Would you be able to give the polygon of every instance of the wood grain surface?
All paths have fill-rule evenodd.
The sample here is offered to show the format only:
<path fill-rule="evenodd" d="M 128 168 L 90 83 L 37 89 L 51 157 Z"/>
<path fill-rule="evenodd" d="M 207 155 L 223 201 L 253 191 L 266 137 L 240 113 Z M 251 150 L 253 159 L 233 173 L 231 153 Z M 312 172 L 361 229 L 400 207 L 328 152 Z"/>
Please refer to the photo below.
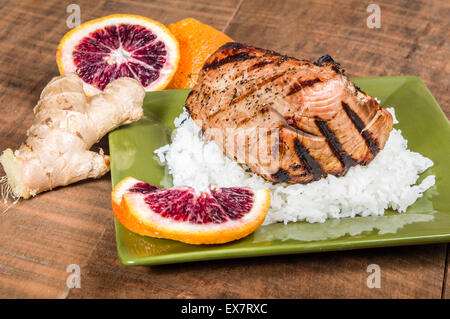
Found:
<path fill-rule="evenodd" d="M 239 297 L 300 298 L 304 297 L 341 298 L 373 297 L 398 298 L 450 298 L 448 268 L 448 248 L 446 244 L 244 259 L 149 267 L 128 268 L 121 265 L 117 257 L 110 200 L 110 174 L 99 180 L 83 182 L 40 195 L 28 201 L 22 201 L 0 217 L 0 298 L 118 298 L 139 297 L 150 298 Z M 450 116 L 449 80 L 450 66 L 449 32 L 450 3 L 444 0 L 428 1 L 375 1 L 382 9 L 381 29 L 369 29 L 366 25 L 368 2 L 323 0 L 313 1 L 213 0 L 99 1 L 31 1 L 1 1 L 0 7 L 0 149 L 19 147 L 33 118 L 32 109 L 46 83 L 58 73 L 54 55 L 59 40 L 68 31 L 66 7 L 71 3 L 80 4 L 82 21 L 114 13 L 128 13 L 144 15 L 168 24 L 187 17 L 194 17 L 225 32 L 235 40 L 271 49 L 300 58 L 315 58 L 328 53 L 344 66 L 350 76 L 417 75 L 425 82 L 446 114 Z M 382 285 L 380 289 L 369 289 L 366 284 L 368 264 L 379 264 L 382 271 Z M 66 267 L 71 264 L 81 265 L 81 288 L 68 289 Z M 107 149 L 107 140 L 103 139 L 99 146 Z"/>

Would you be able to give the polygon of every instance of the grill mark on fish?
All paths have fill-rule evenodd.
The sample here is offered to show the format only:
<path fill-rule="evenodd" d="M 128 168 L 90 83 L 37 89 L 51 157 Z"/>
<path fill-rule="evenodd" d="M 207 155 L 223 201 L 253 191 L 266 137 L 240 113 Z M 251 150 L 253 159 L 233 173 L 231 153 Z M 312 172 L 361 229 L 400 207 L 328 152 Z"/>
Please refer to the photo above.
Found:
<path fill-rule="evenodd" d="M 290 89 L 287 95 L 288 96 L 292 95 L 298 92 L 303 88 L 305 87 L 312 86 L 316 83 L 320 82 L 322 81 L 318 78 L 315 79 L 297 82 L 296 81 Z"/>
<path fill-rule="evenodd" d="M 344 109 L 347 115 L 356 128 L 360 133 L 364 140 L 370 152 L 373 156 L 376 156 L 380 150 L 379 147 L 378 142 L 372 135 L 369 131 L 365 130 L 365 126 L 363 122 L 356 112 L 355 112 L 350 108 L 348 104 L 342 102 L 343 109 Z"/>
<path fill-rule="evenodd" d="M 241 101 L 252 94 L 263 86 L 269 83 L 274 81 L 284 75 L 287 72 L 283 72 L 279 74 L 277 74 L 275 75 L 264 80 L 265 81 L 260 82 L 254 87 L 246 93 L 241 95 L 236 98 L 233 98 L 230 103 L 229 105 L 231 105 L 237 103 Z"/>
<path fill-rule="evenodd" d="M 303 128 L 301 128 L 298 126 L 297 125 L 294 118 L 292 117 L 289 117 L 285 118 L 287 125 L 297 131 L 299 131 L 305 134 L 310 135 L 316 137 L 317 137 L 317 135 L 311 132 L 310 132 Z"/>
<path fill-rule="evenodd" d="M 341 66 L 340 63 L 334 61 L 334 60 L 330 55 L 326 54 L 318 59 L 314 64 L 318 66 L 323 66 L 326 64 L 331 65 L 332 68 L 336 73 L 344 75 L 345 71 Z"/>
<path fill-rule="evenodd" d="M 252 56 L 247 52 L 241 52 L 230 56 L 228 56 L 220 60 L 216 59 L 212 62 L 208 64 L 205 64 L 202 69 L 205 70 L 210 70 L 218 68 L 226 64 L 239 61 L 243 61 L 256 58 L 256 56 Z"/>
<path fill-rule="evenodd" d="M 264 67 L 266 65 L 274 63 L 274 61 L 262 61 L 257 63 L 256 63 L 249 67 L 247 70 L 249 72 L 257 69 L 260 68 Z"/>
<path fill-rule="evenodd" d="M 377 139 L 373 138 L 373 137 L 372 133 L 366 130 L 364 130 L 361 134 L 361 135 L 364 139 L 369 149 L 373 156 L 374 157 L 378 154 L 380 150 Z"/>
<path fill-rule="evenodd" d="M 193 94 L 196 92 L 193 90 L 191 90 L 188 94 L 187 98 L 188 98 Z"/>
<path fill-rule="evenodd" d="M 322 56 L 315 62 L 313 63 L 317 65 L 318 66 L 323 66 L 324 63 L 332 64 L 336 62 L 334 60 L 331 56 L 327 54 Z"/>
<path fill-rule="evenodd" d="M 218 49 L 218 51 L 221 51 L 227 49 L 231 49 L 236 48 L 236 49 L 245 47 L 242 43 L 236 42 L 227 42 Z"/>
<path fill-rule="evenodd" d="M 317 136 L 317 135 L 299 127 L 294 123 L 293 122 L 292 117 L 288 117 L 286 118 L 273 107 L 269 105 L 268 106 L 269 110 L 278 117 L 282 121 L 285 126 L 285 128 L 294 132 L 299 135 L 300 135 L 304 138 L 311 139 L 317 141 L 322 141 L 325 139 L 321 136 Z"/>
<path fill-rule="evenodd" d="M 284 170 L 285 169 L 280 168 L 277 172 L 271 175 L 272 178 L 280 182 L 289 182 L 291 179 L 288 171 Z"/>
<path fill-rule="evenodd" d="M 296 163 L 294 163 L 290 165 L 289 164 L 289 168 L 294 169 L 292 170 L 297 170 L 301 168 L 302 168 L 302 166 Z"/>
<path fill-rule="evenodd" d="M 327 143 L 335 156 L 341 163 L 344 169 L 341 175 L 345 174 L 351 166 L 355 166 L 358 162 L 345 152 L 341 144 L 335 134 L 331 131 L 326 122 L 320 119 L 321 118 L 316 118 L 314 122 L 322 134 L 325 136 Z"/>
<path fill-rule="evenodd" d="M 280 58 L 276 65 L 279 66 L 288 60 L 289 58 L 289 57 L 285 55 L 281 57 L 281 60 Z"/>
<path fill-rule="evenodd" d="M 246 69 L 244 67 L 241 71 L 237 71 L 233 77 L 232 78 L 233 81 L 238 80 L 236 79 L 243 78 L 240 80 L 241 84 L 244 84 L 244 81 L 243 76 L 246 72 L 249 73 L 265 66 L 266 65 L 275 63 L 273 62 L 275 61 L 265 60 L 264 61 L 258 62 L 252 65 Z"/>
<path fill-rule="evenodd" d="M 357 91 L 362 92 L 360 93 L 366 94 L 361 88 L 355 85 L 354 85 Z"/>
<path fill-rule="evenodd" d="M 314 181 L 326 176 L 327 175 L 323 170 L 320 164 L 310 155 L 309 150 L 305 147 L 303 145 L 298 138 L 295 138 L 294 143 L 294 149 L 298 157 L 302 163 L 305 169 L 308 173 L 312 175 Z"/>
<path fill-rule="evenodd" d="M 337 63 L 336 63 L 332 65 L 332 69 L 337 73 L 340 74 L 344 74 L 345 72 L 345 70 Z"/>
<path fill-rule="evenodd" d="M 284 56 L 274 51 L 260 48 L 256 47 L 252 47 L 242 43 L 236 42 L 227 42 L 219 48 L 216 52 L 221 52 L 225 53 L 230 50 L 233 54 L 240 50 L 242 50 L 242 52 L 255 52 L 259 51 L 263 54 L 260 56 Z M 284 57 L 288 58 L 295 59 L 287 56 Z"/>
<path fill-rule="evenodd" d="M 365 127 L 365 125 L 361 119 L 349 106 L 349 105 L 344 102 L 341 102 L 342 105 L 346 113 L 358 131 L 361 133 L 362 131 Z"/>

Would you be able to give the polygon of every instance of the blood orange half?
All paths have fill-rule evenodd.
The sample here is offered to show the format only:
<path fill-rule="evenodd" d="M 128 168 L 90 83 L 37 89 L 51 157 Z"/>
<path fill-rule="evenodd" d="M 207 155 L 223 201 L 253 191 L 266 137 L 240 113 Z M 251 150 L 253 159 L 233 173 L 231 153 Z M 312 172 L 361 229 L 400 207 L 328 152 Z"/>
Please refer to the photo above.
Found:
<path fill-rule="evenodd" d="M 192 187 L 177 187 L 166 189 L 156 187 L 132 178 L 126 178 L 115 187 L 112 194 L 113 210 L 116 217 L 126 228 L 138 234 L 160 238 L 166 238 L 192 244 L 219 244 L 239 239 L 251 233 L 261 225 L 267 214 L 270 204 L 270 191 L 266 189 L 258 190 L 236 187 L 227 188 L 211 187 L 207 190 L 197 193 Z"/>
<path fill-rule="evenodd" d="M 148 91 L 160 90 L 165 88 L 171 80 L 178 66 L 179 58 L 179 50 L 178 41 L 165 26 L 151 19 L 134 15 L 112 15 L 89 21 L 68 32 L 61 41 L 57 49 L 56 58 L 59 70 L 61 74 L 68 72 L 76 72 L 84 82 L 84 89 L 87 94 L 92 95 L 97 93 L 105 88 L 107 84 L 120 77 L 131 77 L 137 79 L 144 87 Z"/>

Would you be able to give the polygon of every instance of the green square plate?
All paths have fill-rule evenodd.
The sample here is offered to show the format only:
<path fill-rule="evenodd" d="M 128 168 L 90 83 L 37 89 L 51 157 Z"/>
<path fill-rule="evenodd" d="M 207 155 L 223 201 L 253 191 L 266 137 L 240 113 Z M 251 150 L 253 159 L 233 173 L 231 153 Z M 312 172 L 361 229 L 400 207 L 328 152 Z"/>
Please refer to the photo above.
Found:
<path fill-rule="evenodd" d="M 385 216 L 335 220 L 331 219 L 322 224 L 294 223 L 263 226 L 246 238 L 226 244 L 197 246 L 174 241 L 141 236 L 131 232 L 115 220 L 118 254 L 122 263 L 129 266 L 162 264 L 217 259 L 284 254 L 353 249 L 375 247 L 443 242 L 450 241 L 450 123 L 424 84 L 417 77 L 394 77 L 364 78 L 354 79 L 355 83 L 368 93 L 379 98 L 384 107 L 394 107 L 400 122 L 397 126 L 408 140 L 410 149 L 418 152 L 432 159 L 435 165 L 421 176 L 422 178 L 430 174 L 436 175 L 436 184 L 402 215 L 388 210 Z M 127 176 L 132 176 L 158 186 L 170 187 L 171 181 L 166 169 L 158 164 L 153 153 L 155 149 L 169 142 L 174 118 L 180 113 L 189 90 L 170 90 L 148 93 L 144 102 L 145 118 L 138 122 L 118 129 L 109 134 L 110 151 L 112 160 L 111 173 L 113 185 Z"/>

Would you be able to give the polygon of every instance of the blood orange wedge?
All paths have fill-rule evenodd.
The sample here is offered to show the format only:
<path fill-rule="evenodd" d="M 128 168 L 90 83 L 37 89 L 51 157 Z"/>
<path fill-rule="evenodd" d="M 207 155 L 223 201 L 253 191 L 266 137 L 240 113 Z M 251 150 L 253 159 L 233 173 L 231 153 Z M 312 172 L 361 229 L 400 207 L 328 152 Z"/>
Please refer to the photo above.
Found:
<path fill-rule="evenodd" d="M 113 210 L 116 217 L 126 228 L 138 234 L 160 238 L 166 238 L 192 244 L 215 244 L 224 243 L 242 238 L 256 230 L 263 222 L 269 209 L 270 203 L 270 191 L 266 189 L 258 190 L 237 187 L 225 188 L 211 187 L 207 190 L 197 193 L 192 187 L 176 187 L 168 189 L 159 188 L 137 180 L 133 178 L 126 178 L 115 187 L 112 194 Z M 121 197 L 120 206 L 118 204 Z"/>
<path fill-rule="evenodd" d="M 178 41 L 165 26 L 151 19 L 134 15 L 112 15 L 89 21 L 68 32 L 61 41 L 57 49 L 56 58 L 59 70 L 61 74 L 68 72 L 76 72 L 84 82 L 84 89 L 87 94 L 92 95 L 104 89 L 108 83 L 119 77 L 131 77 L 139 80 L 147 91 L 151 91 L 164 89 L 171 80 L 178 66 L 179 58 L 179 50 Z"/>
<path fill-rule="evenodd" d="M 114 188 L 112 192 L 112 207 L 116 216 L 120 208 L 121 203 L 123 195 L 128 192 L 136 192 L 136 187 L 141 187 L 144 192 L 148 191 L 150 184 L 142 182 L 132 177 L 127 177 L 119 182 Z M 154 187 L 156 189 L 158 188 Z"/>

